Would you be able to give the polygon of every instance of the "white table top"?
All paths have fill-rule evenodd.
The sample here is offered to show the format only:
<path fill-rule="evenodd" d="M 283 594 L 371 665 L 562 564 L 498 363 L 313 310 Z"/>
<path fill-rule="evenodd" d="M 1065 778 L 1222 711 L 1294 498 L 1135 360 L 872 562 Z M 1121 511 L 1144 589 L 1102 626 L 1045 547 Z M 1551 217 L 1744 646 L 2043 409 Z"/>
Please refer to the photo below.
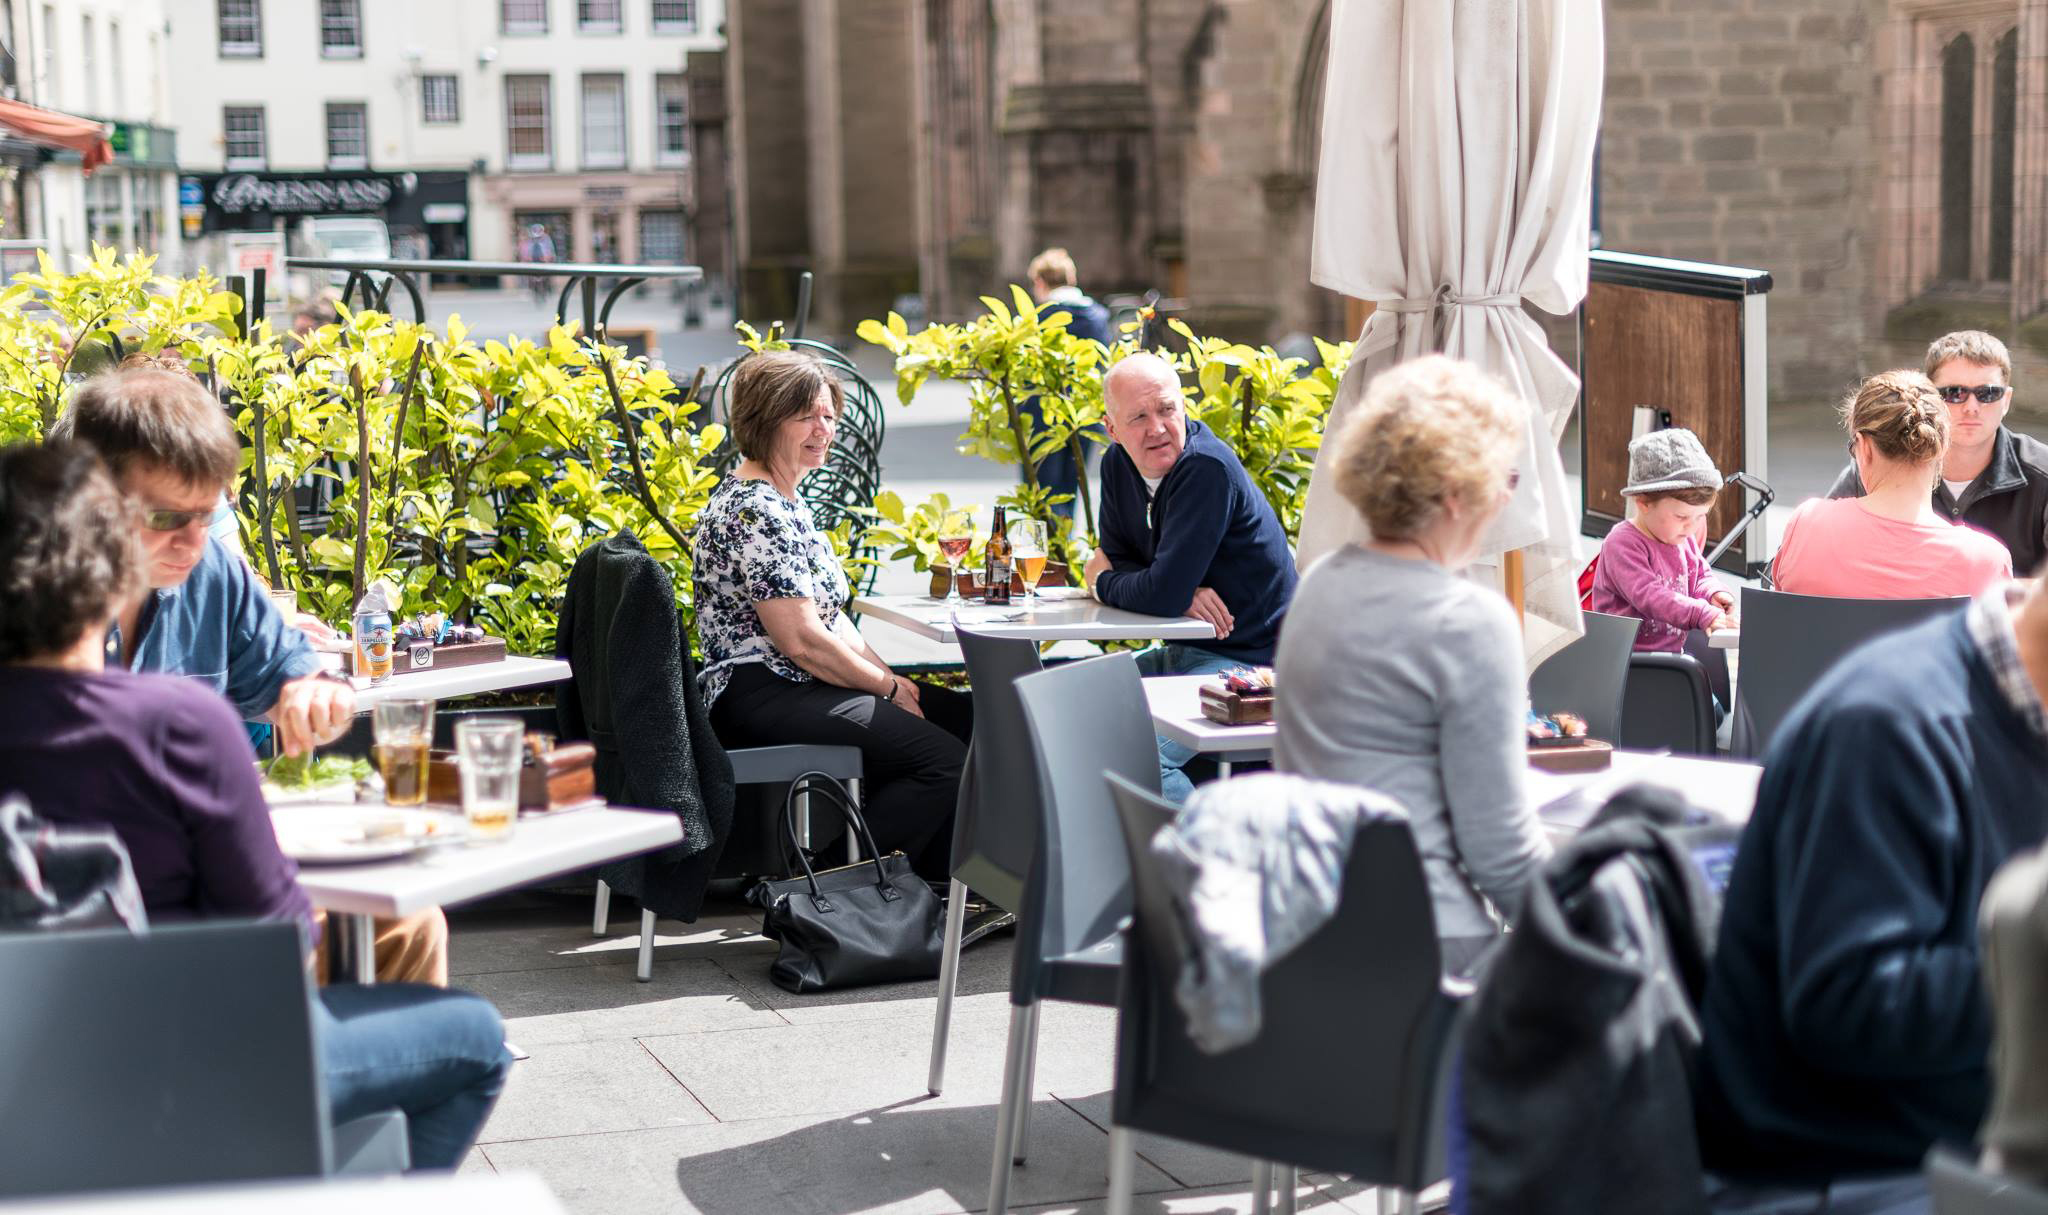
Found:
<path fill-rule="evenodd" d="M 520 818 L 510 840 L 479 844 L 449 844 L 396 861 L 359 865 L 304 865 L 299 870 L 299 883 L 314 907 L 340 913 L 401 917 L 430 907 L 451 905 L 524 886 L 553 876 L 646 853 L 681 841 L 682 831 L 675 813 L 607 807 Z"/>
<path fill-rule="evenodd" d="M 361 1180 L 318 1178 L 295 1181 L 151 1189 L 15 1202 L 0 1201 L 0 1211 L 12 1215 L 238 1215 L 268 1215 L 285 1210 L 298 1215 L 355 1215 L 366 1210 L 386 1215 L 440 1215 L 453 1211 L 489 1211 L 497 1215 L 563 1215 L 564 1208 L 536 1174 L 439 1174 L 423 1173 Z"/>
<path fill-rule="evenodd" d="M 1146 677 L 1142 682 L 1158 735 L 1202 753 L 1223 755 L 1268 752 L 1274 744 L 1276 729 L 1271 723 L 1233 726 L 1217 723 L 1202 715 L 1199 704 L 1199 686 L 1217 679 L 1212 675 Z"/>
<path fill-rule="evenodd" d="M 1613 792 L 1626 785 L 1644 783 L 1671 788 L 1683 794 L 1690 803 L 1733 825 L 1747 822 L 1754 805 L 1763 766 L 1752 762 L 1650 752 L 1616 750 L 1609 770 L 1580 773 L 1551 773 L 1528 768 L 1525 788 L 1548 828 L 1574 830 L 1591 817 Z"/>
<path fill-rule="evenodd" d="M 1214 630 L 1208 623 L 1191 617 L 1157 617 L 1110 607 L 1089 598 L 1020 601 L 1005 609 L 964 602 L 954 608 L 926 595 L 887 595 L 856 598 L 850 608 L 864 617 L 889 623 L 931 640 L 948 643 L 956 641 L 952 626 L 954 619 L 976 631 L 1019 640 L 1042 641 L 1079 640 L 1214 640 Z"/>
<path fill-rule="evenodd" d="M 1708 644 L 1710 648 L 1728 650 L 1740 650 L 1741 629 L 1727 629 L 1714 631 L 1708 634 Z"/>
<path fill-rule="evenodd" d="M 572 668 L 566 661 L 508 655 L 504 660 L 467 666 L 398 673 L 381 685 L 372 685 L 366 677 L 352 677 L 358 712 L 366 711 L 380 701 L 398 698 L 422 698 L 439 699 L 560 682 L 571 677 Z"/>

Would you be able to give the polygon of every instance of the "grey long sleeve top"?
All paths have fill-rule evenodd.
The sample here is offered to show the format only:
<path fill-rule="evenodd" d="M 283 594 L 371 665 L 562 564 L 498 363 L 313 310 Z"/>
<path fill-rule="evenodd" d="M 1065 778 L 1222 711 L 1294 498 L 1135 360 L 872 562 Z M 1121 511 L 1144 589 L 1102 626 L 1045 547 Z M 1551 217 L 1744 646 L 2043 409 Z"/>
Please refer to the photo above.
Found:
<path fill-rule="evenodd" d="M 1428 561 L 1390 557 L 1349 545 L 1322 559 L 1303 577 L 1280 640 L 1276 665 L 1276 767 L 1283 772 L 1366 787 L 1394 798 L 1407 810 L 1432 893 L 1440 939 L 1490 936 L 1500 931 L 1486 904 L 1511 917 L 1551 849 L 1524 791 L 1526 680 L 1519 627 L 1506 601 Z"/>

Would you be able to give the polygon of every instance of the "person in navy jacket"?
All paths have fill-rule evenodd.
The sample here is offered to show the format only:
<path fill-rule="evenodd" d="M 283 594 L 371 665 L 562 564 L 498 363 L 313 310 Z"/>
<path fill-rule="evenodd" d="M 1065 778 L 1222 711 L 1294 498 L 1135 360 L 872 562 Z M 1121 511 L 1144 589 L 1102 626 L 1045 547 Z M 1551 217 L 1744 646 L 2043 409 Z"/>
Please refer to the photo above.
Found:
<path fill-rule="evenodd" d="M 1216 639 L 1195 644 L 1167 643 L 1139 655 L 1140 668 L 1148 675 L 1203 674 L 1272 662 L 1281 624 L 1297 584 L 1292 555 L 1280 519 L 1232 450 L 1202 424 L 1187 417 L 1179 376 L 1161 356 L 1140 352 L 1118 362 L 1104 378 L 1105 427 L 1112 444 L 1103 461 L 1099 548 L 1084 567 L 1085 586 L 1103 604 L 1155 616 L 1198 618 L 1211 624 Z M 1161 739 L 1162 790 L 1170 800 L 1183 800 L 1192 788 L 1182 769 L 1194 752 Z"/>

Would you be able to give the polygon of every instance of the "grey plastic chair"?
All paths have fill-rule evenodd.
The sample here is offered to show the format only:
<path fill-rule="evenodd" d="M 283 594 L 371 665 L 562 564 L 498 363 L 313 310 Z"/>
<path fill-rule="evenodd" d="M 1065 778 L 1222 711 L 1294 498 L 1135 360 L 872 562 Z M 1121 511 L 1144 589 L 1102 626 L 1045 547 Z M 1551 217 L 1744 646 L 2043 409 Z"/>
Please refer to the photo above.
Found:
<path fill-rule="evenodd" d="M 0 935 L 0 1058 L 7 1061 L 7 1082 L 0 1086 L 0 1127 L 6 1127 L 5 1166 L 0 1168 L 0 1196 L 314 1177 L 340 1172 L 399 1171 L 406 1167 L 404 1120 L 396 1111 L 332 1128 L 319 1067 L 300 929 L 294 923 L 213 922 L 157 928 L 140 937 L 121 930 Z"/>
<path fill-rule="evenodd" d="M 1403 821 L 1366 824 L 1353 843 L 1337 915 L 1261 977 L 1263 1021 L 1256 1040 L 1220 1055 L 1207 1055 L 1192 1043 L 1174 991 L 1189 944 L 1173 899 L 1150 852 L 1152 838 L 1176 813 L 1152 788 L 1111 775 L 1108 781 L 1131 871 L 1134 906 L 1124 952 L 1112 1118 L 1109 1212 L 1129 1215 L 1133 1193 L 1134 1133 L 1150 1133 L 1283 1165 L 1284 1175 L 1303 1169 L 1340 1172 L 1376 1186 L 1397 1191 L 1400 1208 L 1413 1211 L 1415 1193 L 1444 1177 L 1444 1119 L 1464 984 L 1443 978 L 1432 903 L 1412 834 Z M 1269 1210 L 1272 1169 L 1262 1163 L 1254 1173 L 1254 1212 Z M 1282 1181 L 1283 1209 L 1292 1210 L 1292 1180 Z"/>
<path fill-rule="evenodd" d="M 785 745 L 728 750 L 736 785 L 789 784 L 808 772 L 819 772 L 841 779 L 858 806 L 863 768 L 862 752 L 855 746 Z M 652 981 L 653 948 L 656 926 L 656 913 L 643 907 L 641 912 L 636 977 L 641 983 Z M 596 885 L 591 935 L 601 937 L 608 935 L 610 888 L 601 878 Z M 808 795 L 799 791 L 797 824 L 799 844 L 808 848 L 811 842 Z M 845 833 L 848 862 L 859 860 L 858 842 L 853 832 Z M 773 839 L 781 840 L 780 806 L 776 808 L 776 822 L 767 829 Z"/>
<path fill-rule="evenodd" d="M 1010 1019 L 987 1210 L 992 1215 L 1006 1213 L 1011 1166 L 1025 1161 L 1041 1001 L 1058 1000 L 1102 1006 L 1115 1005 L 1124 946 L 1119 927 L 1131 906 L 1130 873 L 1104 774 L 1114 774 L 1155 795 L 1159 791 L 1156 739 L 1135 660 L 1126 652 L 1028 674 L 1014 683 L 1027 728 L 1022 739 L 998 741 L 1028 747 L 1034 771 L 1029 801 L 1037 828 L 1037 848 L 1023 892 L 1012 962 Z"/>
<path fill-rule="evenodd" d="M 1948 1149 L 1936 1147 L 1928 1155 L 1925 1169 L 1935 1215 L 2048 1215 L 2048 1190 L 2007 1177 L 1985 1172 L 1973 1162 Z"/>
<path fill-rule="evenodd" d="M 1532 707 L 1541 714 L 1567 710 L 1585 718 L 1591 738 L 1617 743 L 1620 736 L 1624 694 L 1631 652 L 1641 622 L 1633 618 L 1583 611 L 1584 635 L 1546 659 L 1529 677 L 1528 690 Z"/>
<path fill-rule="evenodd" d="M 955 626 L 969 676 L 974 714 L 974 740 L 957 798 L 944 946 L 928 1078 L 928 1091 L 936 1097 L 942 1089 L 963 932 L 967 889 L 1014 915 L 1020 911 L 1038 835 L 1035 766 L 1026 739 L 1026 725 L 1016 687 L 1018 679 L 1043 670 L 1036 642 L 996 637 Z"/>
<path fill-rule="evenodd" d="M 1661 750 L 1684 754 L 1711 755 L 1716 754 L 1716 727 L 1709 671 L 1689 653 L 1640 652 L 1630 655 L 1618 745 L 1633 750 Z"/>
<path fill-rule="evenodd" d="M 1806 596 L 1746 587 L 1741 593 L 1742 645 L 1737 688 L 1738 754 L 1761 757 L 1798 703 L 1837 661 L 1870 639 L 1960 610 L 1968 599 L 1862 600 Z"/>

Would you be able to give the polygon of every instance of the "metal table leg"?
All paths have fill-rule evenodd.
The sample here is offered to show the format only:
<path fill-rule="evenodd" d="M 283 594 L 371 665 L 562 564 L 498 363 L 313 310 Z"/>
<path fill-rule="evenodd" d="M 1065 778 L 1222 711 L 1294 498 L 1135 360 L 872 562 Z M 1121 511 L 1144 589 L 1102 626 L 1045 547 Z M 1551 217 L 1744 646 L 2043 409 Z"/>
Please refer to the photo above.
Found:
<path fill-rule="evenodd" d="M 327 924 L 329 959 L 329 973 L 335 981 L 349 981 L 372 986 L 376 981 L 374 918 L 366 915 L 330 911 Z"/>

